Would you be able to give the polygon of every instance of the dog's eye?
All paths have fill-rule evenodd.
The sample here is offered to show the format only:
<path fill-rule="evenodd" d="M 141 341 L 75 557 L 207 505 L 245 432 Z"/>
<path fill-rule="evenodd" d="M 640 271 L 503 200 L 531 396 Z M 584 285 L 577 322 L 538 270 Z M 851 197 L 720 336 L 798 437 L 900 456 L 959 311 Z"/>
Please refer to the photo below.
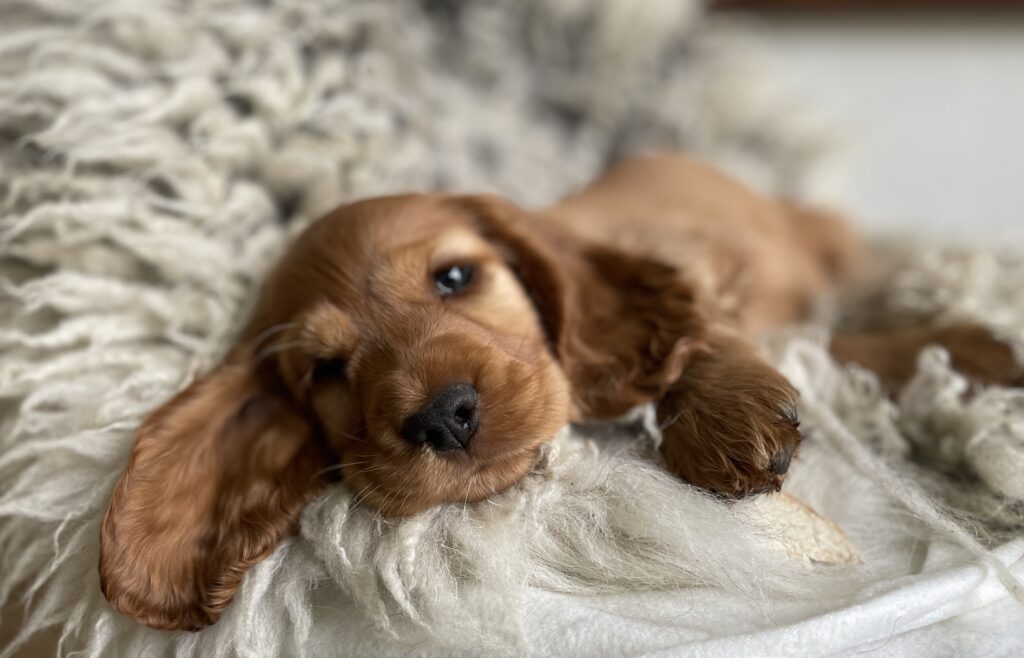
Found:
<path fill-rule="evenodd" d="M 448 296 L 457 294 L 463 290 L 469 285 L 473 278 L 474 272 L 474 268 L 469 265 L 457 265 L 443 268 L 435 272 L 433 276 L 436 288 L 440 292 L 441 296 Z"/>
<path fill-rule="evenodd" d="M 312 379 L 316 382 L 330 381 L 344 378 L 346 373 L 346 363 L 344 359 L 340 358 L 327 358 L 323 359 L 317 359 L 314 363 L 312 373 Z"/>

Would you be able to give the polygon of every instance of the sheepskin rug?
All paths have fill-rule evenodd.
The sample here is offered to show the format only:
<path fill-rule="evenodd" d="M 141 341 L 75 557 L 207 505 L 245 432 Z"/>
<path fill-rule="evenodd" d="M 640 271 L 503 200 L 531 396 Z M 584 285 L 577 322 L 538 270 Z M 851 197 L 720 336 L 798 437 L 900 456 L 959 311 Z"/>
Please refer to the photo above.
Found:
<path fill-rule="evenodd" d="M 338 203 L 373 194 L 414 189 L 494 190 L 527 205 L 548 203 L 589 178 L 614 155 L 647 146 L 680 148 L 717 162 L 762 188 L 806 199 L 826 185 L 832 135 L 755 65 L 726 30 L 701 16 L 699 3 L 670 0 L 279 1 L 4 0 L 0 41 L 0 585 L 6 655 L 50 633 L 62 653 L 90 656 L 496 655 L 617 653 L 645 646 L 639 636 L 576 638 L 560 646 L 542 611 L 552 604 L 643 618 L 660 632 L 675 628 L 671 646 L 749 633 L 865 601 L 932 564 L 986 564 L 1005 589 L 1022 597 L 1005 548 L 1024 532 L 1024 392 L 994 388 L 970 393 L 938 348 L 924 353 L 917 378 L 897 402 L 886 399 L 869 373 L 837 366 L 823 349 L 832 323 L 979 320 L 1024 346 L 1024 254 L 920 246 L 878 249 L 890 269 L 882 284 L 821 311 L 821 321 L 767 338 L 765 348 L 801 391 L 806 441 L 786 488 L 841 525 L 864 558 L 860 566 L 820 567 L 784 555 L 747 505 L 717 502 L 662 473 L 655 461 L 648 414 L 605 429 L 567 428 L 548 447 L 522 484 L 484 504 L 442 507 L 400 522 L 381 520 L 338 486 L 304 513 L 300 533 L 252 571 L 221 622 L 198 633 L 155 632 L 111 611 L 100 594 L 96 570 L 99 521 L 141 418 L 216 360 L 240 326 L 260 278 L 296 230 Z M 658 596 L 692 603 L 683 612 L 650 604 Z"/>

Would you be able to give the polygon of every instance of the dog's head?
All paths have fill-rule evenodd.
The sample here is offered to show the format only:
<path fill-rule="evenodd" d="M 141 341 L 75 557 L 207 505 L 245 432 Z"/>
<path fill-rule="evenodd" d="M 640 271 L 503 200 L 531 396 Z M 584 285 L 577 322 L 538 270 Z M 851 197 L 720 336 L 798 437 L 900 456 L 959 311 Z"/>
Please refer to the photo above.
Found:
<path fill-rule="evenodd" d="M 152 414 L 139 430 L 128 468 L 115 489 L 102 529 L 101 582 L 108 599 L 120 610 L 156 628 L 196 628 L 215 621 L 236 590 L 246 569 L 270 552 L 295 523 L 301 508 L 327 479 L 338 475 L 361 501 L 390 516 L 406 516 L 447 501 L 477 501 L 508 488 L 529 472 L 540 446 L 568 421 L 582 417 L 610 418 L 660 395 L 701 345 L 701 321 L 689 287 L 667 265 L 584 244 L 543 216 L 533 216 L 496 197 L 410 195 L 370 200 L 346 206 L 315 223 L 296 242 L 268 278 L 250 324 L 223 363 Z"/>

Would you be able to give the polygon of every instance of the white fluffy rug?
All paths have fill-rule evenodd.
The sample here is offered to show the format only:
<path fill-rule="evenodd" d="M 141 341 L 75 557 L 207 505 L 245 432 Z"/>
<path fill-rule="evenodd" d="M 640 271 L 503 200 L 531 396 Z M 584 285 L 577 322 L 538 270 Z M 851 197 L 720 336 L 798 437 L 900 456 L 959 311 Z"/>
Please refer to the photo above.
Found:
<path fill-rule="evenodd" d="M 338 202 L 380 192 L 428 188 L 493 189 L 530 205 L 550 201 L 591 176 L 612 154 L 646 145 L 684 148 L 719 162 L 763 187 L 802 197 L 817 190 L 831 138 L 689 2 L 596 0 L 450 1 L 139 2 L 135 0 L 5 0 L 0 31 L 0 459 L 0 605 L 23 622 L 13 630 L 20 642 L 56 628 L 62 651 L 90 655 L 545 655 L 842 653 L 860 648 L 926 655 L 925 649 L 979 649 L 978 632 L 1004 654 L 1024 643 L 983 611 L 1000 605 L 999 620 L 1018 620 L 1024 505 L 1024 393 L 992 389 L 970 397 L 939 351 L 926 354 L 918 378 L 897 404 L 885 400 L 868 374 L 838 368 L 826 355 L 824 324 L 774 337 L 766 347 L 802 392 L 807 438 L 787 488 L 842 525 L 865 557 L 861 567 L 810 568 L 777 552 L 745 507 L 718 503 L 660 473 L 637 426 L 624 425 L 598 440 L 567 433 L 557 439 L 522 485 L 486 504 L 442 508 L 396 524 L 358 507 L 341 487 L 307 509 L 300 533 L 248 576 L 239 595 L 219 624 L 195 634 L 152 631 L 111 612 L 99 592 L 96 568 L 99 519 L 141 418 L 217 357 L 241 322 L 257 281 L 295 230 Z M 839 307 L 843 321 L 919 316 L 980 319 L 1024 345 L 1024 252 L 1004 255 L 923 247 L 887 254 L 897 270 L 885 286 Z"/>

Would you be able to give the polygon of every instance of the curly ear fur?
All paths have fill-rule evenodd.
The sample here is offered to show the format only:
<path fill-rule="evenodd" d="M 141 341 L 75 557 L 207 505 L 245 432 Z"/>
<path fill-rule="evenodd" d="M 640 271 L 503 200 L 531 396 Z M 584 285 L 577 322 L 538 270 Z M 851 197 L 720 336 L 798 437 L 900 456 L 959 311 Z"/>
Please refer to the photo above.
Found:
<path fill-rule="evenodd" d="M 590 244 L 540 216 L 531 215 L 499 197 L 459 197 L 458 202 L 478 219 L 483 234 L 505 251 L 507 261 L 532 299 L 552 347 L 570 382 L 576 407 L 586 416 L 603 419 L 618 417 L 633 407 L 659 398 L 680 375 L 691 359 L 704 350 L 705 323 L 694 289 L 676 269 L 657 260 L 630 255 L 614 249 Z"/>
<path fill-rule="evenodd" d="M 630 256 L 612 249 L 593 247 L 582 252 L 583 269 L 578 272 L 571 321 L 561 343 L 564 366 L 573 385 L 577 401 L 589 416 L 596 418 L 613 418 L 621 415 L 634 406 L 658 399 L 681 375 L 688 363 L 705 349 L 705 323 L 693 289 L 674 268 L 652 259 Z"/>
<path fill-rule="evenodd" d="M 327 463 L 306 420 L 288 401 L 269 390 L 247 366 L 225 366 L 197 381 L 151 415 L 139 429 L 127 469 L 116 486 L 101 528 L 100 581 L 104 594 L 116 609 L 150 626 L 163 629 L 195 629 L 216 621 L 239 587 L 245 571 L 272 551 L 282 537 L 293 529 L 302 507 L 318 489 L 317 474 Z"/>

